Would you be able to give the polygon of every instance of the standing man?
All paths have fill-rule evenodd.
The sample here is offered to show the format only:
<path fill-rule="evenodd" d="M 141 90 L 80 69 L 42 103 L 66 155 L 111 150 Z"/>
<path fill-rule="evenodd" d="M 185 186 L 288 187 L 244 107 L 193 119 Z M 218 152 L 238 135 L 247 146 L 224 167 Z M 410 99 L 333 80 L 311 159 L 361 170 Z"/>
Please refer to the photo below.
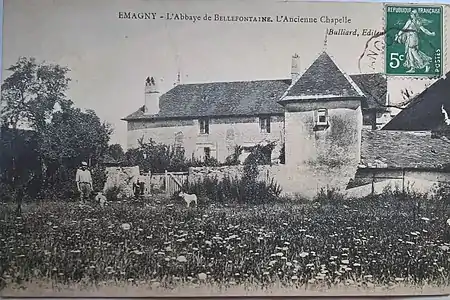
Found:
<path fill-rule="evenodd" d="M 76 175 L 76 182 L 78 190 L 80 193 L 80 197 L 82 202 L 84 202 L 89 199 L 89 197 L 93 189 L 91 173 L 87 168 L 87 164 L 86 162 L 82 162 L 81 166 L 82 167 L 77 170 Z"/>

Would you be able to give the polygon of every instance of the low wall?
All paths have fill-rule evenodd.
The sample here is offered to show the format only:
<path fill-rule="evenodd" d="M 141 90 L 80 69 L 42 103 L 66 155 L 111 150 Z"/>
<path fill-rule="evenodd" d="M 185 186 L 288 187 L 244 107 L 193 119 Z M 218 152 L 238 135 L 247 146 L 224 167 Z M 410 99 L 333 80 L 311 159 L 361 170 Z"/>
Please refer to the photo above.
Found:
<path fill-rule="evenodd" d="M 188 182 L 191 183 L 202 181 L 205 177 L 214 178 L 216 177 L 220 180 L 227 178 L 241 178 L 243 174 L 244 170 L 244 165 L 238 165 L 236 166 L 210 167 L 195 167 L 189 168 Z M 264 166 L 258 166 L 259 174 L 258 179 L 266 181 L 271 179 L 277 172 L 276 166 Z"/>
<path fill-rule="evenodd" d="M 358 179 L 367 182 L 354 188 L 346 189 L 351 177 L 345 176 L 332 176 L 324 170 L 312 169 L 305 168 L 300 166 L 292 167 L 285 165 L 275 165 L 271 166 L 259 166 L 260 173 L 258 179 L 267 181 L 273 179 L 280 185 L 283 190 L 282 195 L 297 195 L 307 199 L 313 199 L 322 188 L 333 188 L 337 189 L 347 197 L 361 197 L 366 196 L 372 193 L 372 181 L 374 177 L 373 171 L 377 173 L 373 184 L 375 194 L 381 194 L 385 188 L 389 187 L 393 189 L 397 188 L 402 190 L 404 185 L 406 190 L 433 195 L 439 183 L 444 182 L 450 183 L 450 173 L 415 171 L 406 171 L 403 178 L 403 172 L 395 171 L 375 171 L 366 170 L 364 174 L 360 175 Z M 225 177 L 242 177 L 244 165 L 237 166 L 213 167 L 198 167 L 189 169 L 189 183 L 197 182 L 202 180 L 206 177 L 212 178 L 217 177 L 219 180 Z"/>
<path fill-rule="evenodd" d="M 155 173 L 150 175 L 149 183 L 151 192 L 163 192 L 165 187 L 165 174 L 163 173 Z"/>
<path fill-rule="evenodd" d="M 139 167 L 135 166 L 136 167 L 107 167 L 105 171 L 106 173 L 106 182 L 104 188 L 104 192 L 113 187 L 119 187 L 122 192 L 118 196 L 119 198 L 130 197 L 133 195 L 133 183 L 137 182 L 137 181 L 140 176 Z"/>
<path fill-rule="evenodd" d="M 259 174 L 258 179 L 268 181 L 272 179 L 282 187 L 282 195 L 297 195 L 307 199 L 311 199 L 315 197 L 322 187 L 333 187 L 344 190 L 348 182 L 348 178 L 337 178 L 330 176 L 325 172 L 321 172 L 307 169 L 300 167 L 290 167 L 286 165 L 279 164 L 270 166 L 259 166 Z M 202 180 L 206 177 L 213 178 L 217 176 L 219 180 L 225 177 L 237 178 L 241 178 L 244 167 L 242 164 L 237 166 L 213 167 L 198 167 L 189 169 L 189 183 L 197 182 Z"/>
<path fill-rule="evenodd" d="M 345 194 L 349 197 L 361 197 L 369 195 L 373 192 L 375 194 L 381 194 L 386 189 L 396 190 L 395 189 L 426 194 L 431 197 L 435 194 L 436 190 L 440 183 L 450 183 L 450 173 L 444 172 L 423 171 L 419 170 L 415 171 L 404 171 L 386 170 L 368 169 L 357 173 L 355 178 L 363 184 L 346 190 Z"/>

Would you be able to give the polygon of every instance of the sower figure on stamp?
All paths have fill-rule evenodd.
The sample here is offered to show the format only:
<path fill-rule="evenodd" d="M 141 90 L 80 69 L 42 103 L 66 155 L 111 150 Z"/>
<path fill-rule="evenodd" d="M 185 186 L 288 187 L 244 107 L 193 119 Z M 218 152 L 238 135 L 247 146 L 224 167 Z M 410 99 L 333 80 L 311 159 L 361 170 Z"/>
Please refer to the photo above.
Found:
<path fill-rule="evenodd" d="M 429 73 L 431 62 L 432 64 L 432 58 L 423 52 L 419 48 L 419 32 L 423 32 L 425 34 L 429 36 L 435 36 L 435 31 L 434 33 L 423 27 L 433 22 L 419 16 L 418 11 L 415 9 L 411 11 L 410 17 L 402 29 L 396 34 L 395 39 L 398 43 L 405 45 L 405 56 L 404 67 L 410 69 L 405 72 L 410 73 L 414 73 L 416 69 L 425 69 L 425 73 Z"/>
<path fill-rule="evenodd" d="M 81 167 L 77 170 L 76 177 L 76 182 L 78 190 L 80 193 L 80 199 L 83 203 L 84 202 L 88 200 L 93 189 L 92 188 L 92 180 L 91 173 L 87 168 L 87 163 L 83 161 Z"/>

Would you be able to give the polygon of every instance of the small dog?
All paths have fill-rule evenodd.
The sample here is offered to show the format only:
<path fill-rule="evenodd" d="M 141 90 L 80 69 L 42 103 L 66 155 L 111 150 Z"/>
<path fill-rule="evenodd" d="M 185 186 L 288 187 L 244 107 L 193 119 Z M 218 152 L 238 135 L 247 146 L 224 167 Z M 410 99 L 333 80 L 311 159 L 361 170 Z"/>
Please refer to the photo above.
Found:
<path fill-rule="evenodd" d="M 106 197 L 104 196 L 102 192 L 98 192 L 95 198 L 95 201 L 99 203 L 102 208 L 104 207 L 107 201 Z"/>
<path fill-rule="evenodd" d="M 190 207 L 190 204 L 193 202 L 195 202 L 196 207 L 198 203 L 197 200 L 197 196 L 194 194 L 188 194 L 181 191 L 180 190 L 179 196 L 185 200 L 187 207 Z"/>

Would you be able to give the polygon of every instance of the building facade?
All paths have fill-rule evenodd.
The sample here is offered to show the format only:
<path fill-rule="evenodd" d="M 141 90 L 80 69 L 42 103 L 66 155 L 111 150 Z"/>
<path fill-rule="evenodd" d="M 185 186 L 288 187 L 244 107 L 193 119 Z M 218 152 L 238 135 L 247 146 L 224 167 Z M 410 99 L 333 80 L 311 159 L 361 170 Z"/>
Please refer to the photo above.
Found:
<path fill-rule="evenodd" d="M 299 55 L 292 56 L 291 79 L 238 82 L 225 82 L 178 85 L 161 96 L 155 82 L 151 77 L 146 80 L 146 105 L 124 119 L 128 124 L 128 147 L 136 147 L 140 138 L 153 140 L 159 143 L 183 146 L 187 156 L 194 155 L 199 158 L 212 157 L 222 161 L 233 152 L 234 146 L 239 145 L 249 149 L 256 144 L 266 141 L 277 142 L 277 147 L 272 154 L 273 161 L 277 161 L 281 148 L 285 146 L 285 163 L 264 167 L 263 177 L 275 178 L 285 193 L 298 193 L 307 198 L 313 197 L 322 188 L 337 188 L 358 196 L 380 191 L 393 183 L 419 185 L 428 189 L 437 183 L 450 180 L 449 172 L 450 160 L 449 142 L 444 139 L 434 138 L 431 132 L 415 132 L 396 125 L 422 114 L 427 109 L 412 109 L 392 118 L 389 108 L 389 97 L 386 77 L 381 74 L 367 74 L 347 75 L 327 53 L 323 51 L 303 73 L 299 72 Z M 445 87 L 441 79 L 419 96 L 423 100 L 411 102 L 427 106 L 425 98 L 435 94 L 432 107 L 442 107 L 442 93 L 436 92 L 436 87 Z M 198 169 L 190 171 L 190 180 L 206 176 L 210 172 Z M 442 112 L 436 117 L 432 125 L 444 124 Z M 226 169 L 228 173 L 238 171 L 238 167 Z"/>
<path fill-rule="evenodd" d="M 274 80 L 202 83 L 196 84 L 180 84 L 161 95 L 154 78 L 147 78 L 145 85 L 145 105 L 124 119 L 128 127 L 128 148 L 138 147 L 138 139 L 152 139 L 159 143 L 183 146 L 188 157 L 194 156 L 198 158 L 212 157 L 222 161 L 233 152 L 235 146 L 240 145 L 247 151 L 257 144 L 264 142 L 277 142 L 272 155 L 273 162 L 277 162 L 286 135 L 294 135 L 299 119 L 312 117 L 323 118 L 318 115 L 324 112 L 334 125 L 338 115 L 345 118 L 346 110 L 339 113 L 338 106 L 358 106 L 361 126 L 369 128 L 379 128 L 390 119 L 390 113 L 386 105 L 389 99 L 387 91 L 387 80 L 383 74 L 361 74 L 348 76 L 340 70 L 327 53 L 323 52 L 302 75 L 300 71 L 300 58 L 297 54 L 292 57 L 291 78 Z M 312 82 L 321 83 L 322 87 L 315 87 L 326 92 L 328 88 L 323 86 L 330 83 L 330 76 L 334 76 L 337 80 L 334 85 L 351 82 L 347 84 L 358 90 L 358 98 L 351 105 L 343 98 L 325 99 L 323 95 L 316 99 L 312 92 L 309 99 L 302 99 L 311 104 L 293 104 L 286 100 L 285 94 L 304 86 L 306 78 Z M 310 114 L 295 112 L 299 109 L 303 111 L 310 109 Z M 321 100 L 327 103 L 324 107 L 318 105 Z M 288 154 L 294 148 L 286 147 Z M 333 129 L 333 124 L 328 132 Z M 300 139 L 306 138 L 305 134 Z"/>

